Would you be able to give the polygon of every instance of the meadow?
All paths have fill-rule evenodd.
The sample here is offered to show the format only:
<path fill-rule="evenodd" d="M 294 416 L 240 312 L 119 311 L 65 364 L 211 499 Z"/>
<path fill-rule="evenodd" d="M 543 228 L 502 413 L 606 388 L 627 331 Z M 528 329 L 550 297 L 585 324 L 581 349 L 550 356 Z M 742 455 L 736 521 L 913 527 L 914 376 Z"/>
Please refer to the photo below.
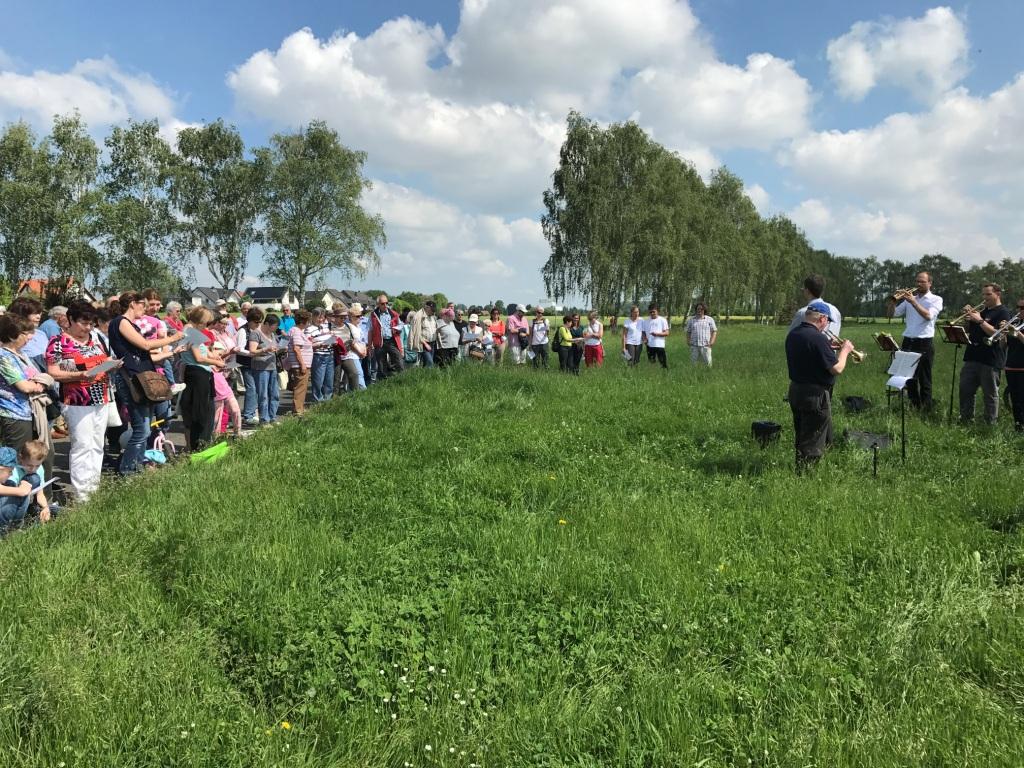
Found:
<path fill-rule="evenodd" d="M 874 479 L 871 452 L 839 442 L 813 474 L 795 477 L 781 328 L 723 325 L 713 370 L 692 369 L 678 334 L 669 339 L 670 369 L 625 369 L 612 342 L 605 368 L 580 375 L 464 365 L 449 371 L 417 370 L 251 437 L 214 465 L 178 465 L 105 490 L 57 523 L 0 541 L 0 765 L 11 766 L 1020 766 L 1024 752 L 1024 611 L 1020 437 L 1007 426 L 962 428 L 944 423 L 952 353 L 942 347 L 935 367 L 941 418 L 908 417 L 908 460 L 902 465 L 897 447 L 882 452 Z M 899 412 L 885 405 L 886 356 L 873 347 L 867 324 L 844 328 L 869 358 L 840 377 L 835 396 L 863 395 L 874 407 L 857 415 L 835 408 L 836 427 L 898 433 Z M 750 438 L 752 420 L 781 422 L 782 440 L 763 450 Z"/>

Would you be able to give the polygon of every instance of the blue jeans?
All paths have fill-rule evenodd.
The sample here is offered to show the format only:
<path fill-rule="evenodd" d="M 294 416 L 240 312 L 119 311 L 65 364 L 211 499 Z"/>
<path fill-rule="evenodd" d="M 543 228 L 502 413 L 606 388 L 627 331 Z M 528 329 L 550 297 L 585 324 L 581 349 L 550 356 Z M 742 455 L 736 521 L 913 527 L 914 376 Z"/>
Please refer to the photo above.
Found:
<path fill-rule="evenodd" d="M 248 367 L 242 367 L 241 371 L 245 388 L 244 399 L 242 410 L 243 420 L 248 421 L 255 419 L 256 417 L 258 402 L 258 394 L 256 381 L 253 370 Z"/>
<path fill-rule="evenodd" d="M 34 492 L 24 497 L 8 496 L 0 496 L 0 533 L 24 519 L 31 501 L 34 496 Z M 40 482 L 38 473 L 34 473 L 25 477 L 24 481 L 30 484 L 33 490 L 39 486 Z M 12 487 L 17 487 L 9 480 L 5 485 Z"/>
<path fill-rule="evenodd" d="M 268 388 L 268 411 L 267 415 L 270 422 L 276 422 L 279 408 L 280 396 L 280 387 L 278 375 L 278 369 L 269 371 Z"/>
<path fill-rule="evenodd" d="M 146 448 L 147 440 L 151 431 L 152 405 L 147 402 L 140 404 L 135 402 L 131 395 L 130 389 L 125 375 L 117 376 L 116 385 L 118 392 L 127 406 L 129 416 L 131 435 L 122 455 L 119 467 L 119 473 L 123 475 L 134 473 L 138 470 Z"/>
<path fill-rule="evenodd" d="M 314 354 L 311 369 L 311 393 L 314 400 L 318 402 L 330 399 L 333 395 L 334 365 L 333 355 Z"/>
<path fill-rule="evenodd" d="M 270 381 L 271 377 L 276 378 L 276 371 L 264 370 L 252 370 L 255 381 L 255 385 L 257 394 L 259 418 L 261 422 L 265 423 L 271 420 L 270 413 Z"/>
<path fill-rule="evenodd" d="M 434 366 L 434 355 L 433 350 L 428 350 L 424 349 L 419 354 L 419 364 L 423 367 L 429 368 Z"/>

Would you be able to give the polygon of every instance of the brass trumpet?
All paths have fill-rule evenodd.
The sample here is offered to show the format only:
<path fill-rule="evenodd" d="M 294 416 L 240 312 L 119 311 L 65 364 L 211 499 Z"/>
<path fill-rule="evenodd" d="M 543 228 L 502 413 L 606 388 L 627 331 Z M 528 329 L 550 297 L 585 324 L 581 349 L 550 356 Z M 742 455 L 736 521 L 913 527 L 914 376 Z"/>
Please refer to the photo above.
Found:
<path fill-rule="evenodd" d="M 831 342 L 839 347 L 845 344 L 845 340 L 840 338 L 833 333 L 826 327 L 823 332 Z M 856 363 L 860 363 L 867 357 L 865 352 L 854 349 L 850 353 L 850 358 Z"/>
<path fill-rule="evenodd" d="M 1001 325 L 992 335 L 984 339 L 984 344 L 991 346 L 1003 339 L 1000 337 L 1006 337 L 1018 334 L 1024 331 L 1024 319 L 1017 316 Z"/>
<path fill-rule="evenodd" d="M 890 300 L 898 303 L 911 297 L 912 296 L 916 295 L 917 289 L 916 287 L 912 288 L 903 288 L 895 290 L 889 297 Z"/>
<path fill-rule="evenodd" d="M 947 325 L 957 325 L 965 319 L 970 314 L 976 311 L 980 312 L 984 308 L 981 306 L 982 302 L 979 302 L 979 304 L 974 306 L 970 305 L 965 306 L 962 314 L 948 323 Z"/>

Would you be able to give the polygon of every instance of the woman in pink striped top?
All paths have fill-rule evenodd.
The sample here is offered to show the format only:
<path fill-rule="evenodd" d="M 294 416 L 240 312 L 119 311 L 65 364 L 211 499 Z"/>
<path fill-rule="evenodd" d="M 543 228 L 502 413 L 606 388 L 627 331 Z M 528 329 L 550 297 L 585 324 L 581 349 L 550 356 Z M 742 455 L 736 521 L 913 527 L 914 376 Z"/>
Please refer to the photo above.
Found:
<path fill-rule="evenodd" d="M 305 331 L 310 319 L 310 313 L 305 310 L 299 310 L 294 314 L 295 324 L 288 332 L 288 350 L 285 364 L 289 379 L 288 388 L 293 391 L 295 413 L 300 415 L 304 412 L 305 398 L 309 383 L 310 372 L 313 356 L 313 343 L 306 335 Z"/>

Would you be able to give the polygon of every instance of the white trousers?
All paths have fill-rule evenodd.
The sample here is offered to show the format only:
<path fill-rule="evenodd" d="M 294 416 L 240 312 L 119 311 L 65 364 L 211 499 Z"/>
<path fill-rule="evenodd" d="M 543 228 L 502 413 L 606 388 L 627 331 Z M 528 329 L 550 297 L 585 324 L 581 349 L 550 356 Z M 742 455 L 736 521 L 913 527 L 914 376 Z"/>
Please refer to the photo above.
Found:
<path fill-rule="evenodd" d="M 98 488 L 102 467 L 105 434 L 108 422 L 107 406 L 100 405 L 90 406 L 66 406 L 64 413 L 69 427 L 70 437 L 69 469 L 71 483 L 79 501 L 84 501 Z"/>

